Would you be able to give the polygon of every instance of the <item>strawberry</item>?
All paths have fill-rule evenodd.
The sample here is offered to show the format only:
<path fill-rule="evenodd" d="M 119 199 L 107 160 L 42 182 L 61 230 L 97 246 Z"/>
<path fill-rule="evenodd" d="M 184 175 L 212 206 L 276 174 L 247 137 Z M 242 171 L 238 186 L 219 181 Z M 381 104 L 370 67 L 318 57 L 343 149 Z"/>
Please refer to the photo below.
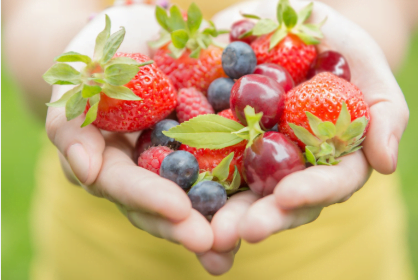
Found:
<path fill-rule="evenodd" d="M 138 166 L 146 169 L 155 173 L 159 175 L 160 167 L 162 162 L 167 155 L 173 152 L 174 151 L 169 148 L 164 146 L 159 146 L 155 147 L 152 147 L 145 151 L 139 156 L 138 161 Z"/>
<path fill-rule="evenodd" d="M 125 37 L 125 29 L 123 28 L 111 35 L 110 33 L 111 23 L 109 18 L 106 14 L 106 25 L 104 30 L 97 36 L 95 50 L 93 59 L 85 55 L 73 52 L 64 53 L 55 59 L 58 63 L 51 67 L 42 77 L 50 84 L 69 84 L 78 85 L 64 94 L 58 101 L 46 105 L 54 107 L 66 107 L 67 120 L 71 120 L 85 112 L 86 117 L 82 127 L 92 123 L 99 128 L 110 131 L 129 132 L 141 130 L 150 127 L 170 114 L 176 106 L 177 98 L 175 90 L 168 78 L 156 66 L 147 56 L 137 53 L 132 54 L 122 53 L 115 53 Z M 64 62 L 82 62 L 87 65 L 80 72 Z"/>
<path fill-rule="evenodd" d="M 206 98 L 201 92 L 194 88 L 182 88 L 178 93 L 178 104 L 176 108 L 177 117 L 180 123 L 188 120 L 199 115 L 208 114 L 214 114 L 214 110 Z"/>
<path fill-rule="evenodd" d="M 222 68 L 221 58 L 223 49 L 216 45 L 212 38 L 226 32 L 216 29 L 212 22 L 210 22 L 211 26 L 199 32 L 202 21 L 202 13 L 194 3 L 188 8 L 186 21 L 182 15 L 180 9 L 176 6 L 170 7 L 170 16 L 168 16 L 166 11 L 160 7 L 156 6 L 156 16 L 157 20 L 163 29 L 158 40 L 150 43 L 151 47 L 157 49 L 154 59 L 159 68 L 169 77 L 176 89 L 194 87 L 205 94 L 211 82 L 218 78 L 226 76 Z"/>
<path fill-rule="evenodd" d="M 241 124 L 241 123 L 233 114 L 231 109 L 225 109 L 227 110 L 223 110 L 217 114 L 223 117 L 228 119 L 233 120 Z"/>
<path fill-rule="evenodd" d="M 234 156 L 229 166 L 229 170 L 228 181 L 232 181 L 233 175 L 235 169 L 234 166 L 236 166 L 242 178 L 242 166 L 243 156 L 247 142 L 248 141 L 242 141 L 235 145 L 227 147 L 220 149 L 198 149 L 182 144 L 179 149 L 180 150 L 188 151 L 195 156 L 199 164 L 200 171 L 206 171 L 210 172 L 216 167 L 217 167 L 222 160 L 231 153 L 234 152 Z"/>
<path fill-rule="evenodd" d="M 334 164 L 339 162 L 334 159 L 355 151 L 361 148 L 360 144 L 364 140 L 364 136 L 367 130 L 370 119 L 370 115 L 369 108 L 364 99 L 362 92 L 353 84 L 328 72 L 324 72 L 315 76 L 310 80 L 305 82 L 288 92 L 285 96 L 285 109 L 279 122 L 279 131 L 298 144 L 301 149 L 305 149 L 307 160 L 314 164 Z"/>
<path fill-rule="evenodd" d="M 309 4 L 298 13 L 289 5 L 288 0 L 282 0 L 278 3 L 277 14 L 278 23 L 270 19 L 261 19 L 258 16 L 248 15 L 247 16 L 260 19 L 250 33 L 260 37 L 255 40 L 251 44 L 256 56 L 258 64 L 269 63 L 274 63 L 283 66 L 290 74 L 297 85 L 305 79 L 310 66 L 316 56 L 317 52 L 314 45 L 319 43 L 319 39 L 323 37 L 320 28 L 323 25 L 324 21 L 318 24 L 303 24 L 309 17 L 313 7 L 313 3 Z"/>

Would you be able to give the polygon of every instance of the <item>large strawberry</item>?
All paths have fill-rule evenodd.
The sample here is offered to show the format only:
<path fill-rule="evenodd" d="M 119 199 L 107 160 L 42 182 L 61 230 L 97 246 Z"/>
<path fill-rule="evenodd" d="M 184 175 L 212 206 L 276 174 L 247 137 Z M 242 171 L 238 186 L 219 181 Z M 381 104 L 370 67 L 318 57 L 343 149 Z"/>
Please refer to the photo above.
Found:
<path fill-rule="evenodd" d="M 334 159 L 360 149 L 370 120 L 369 108 L 364 99 L 362 92 L 353 84 L 328 72 L 324 72 L 315 76 L 310 80 L 298 86 L 287 93 L 285 97 L 285 109 L 279 123 L 279 131 L 283 133 L 298 144 L 300 148 L 305 149 L 307 160 L 314 164 L 335 164 L 339 162 Z"/>
<path fill-rule="evenodd" d="M 106 25 L 104 30 L 97 36 L 95 50 L 93 59 L 85 55 L 73 52 L 64 53 L 56 58 L 57 63 L 46 72 L 43 77 L 50 84 L 65 84 L 78 85 L 62 96 L 58 101 L 46 105 L 60 108 L 65 105 L 67 120 L 71 120 L 85 112 L 86 117 L 82 127 L 92 123 L 102 129 L 110 131 L 129 132 L 141 130 L 149 127 L 163 119 L 175 109 L 177 99 L 176 92 L 170 81 L 147 56 L 137 53 L 132 54 L 122 53 L 116 53 L 125 36 L 125 29 L 123 28 L 111 35 L 110 31 L 111 25 L 110 19 L 106 15 Z M 80 72 L 64 62 L 82 62 L 87 65 Z"/>
<path fill-rule="evenodd" d="M 199 30 L 203 19 L 202 14 L 198 7 L 193 2 L 190 6 L 187 12 L 187 20 L 185 21 L 180 10 L 177 6 L 170 7 L 170 17 L 165 10 L 157 5 L 156 10 L 156 19 L 163 29 L 158 40 L 150 43 L 151 47 L 157 49 L 154 59 L 159 68 L 169 77 L 176 89 L 194 87 L 205 94 L 211 82 L 217 78 L 226 76 L 222 68 L 221 58 L 223 50 L 213 40 L 213 38 L 224 32 L 216 29 L 211 21 L 210 26 L 202 31 Z"/>
<path fill-rule="evenodd" d="M 243 15 L 250 17 L 260 19 L 257 23 L 251 31 L 245 36 L 251 35 L 261 36 L 250 44 L 256 55 L 258 64 L 267 63 L 274 63 L 283 66 L 290 74 L 297 85 L 305 79 L 310 65 L 316 57 L 317 52 L 314 45 L 319 43 L 319 39 L 323 37 L 320 28 L 324 22 L 317 24 L 307 24 L 303 23 L 309 18 L 313 7 L 313 3 L 309 4 L 298 13 L 289 5 L 288 0 L 282 0 L 278 3 L 277 12 L 277 22 L 270 19 L 261 19 L 259 17 L 251 15 Z"/>

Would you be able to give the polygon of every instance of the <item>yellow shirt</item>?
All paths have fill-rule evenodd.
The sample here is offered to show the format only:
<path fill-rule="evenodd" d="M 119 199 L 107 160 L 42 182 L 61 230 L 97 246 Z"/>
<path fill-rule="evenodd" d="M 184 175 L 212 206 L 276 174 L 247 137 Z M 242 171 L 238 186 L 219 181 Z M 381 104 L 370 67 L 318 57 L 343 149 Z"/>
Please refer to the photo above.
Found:
<path fill-rule="evenodd" d="M 205 272 L 194 255 L 182 247 L 154 237 L 132 226 L 113 204 L 106 200 L 93 197 L 80 188 L 70 184 L 63 175 L 55 149 L 48 143 L 42 153 L 37 172 L 37 189 L 35 195 L 33 217 L 34 246 L 36 254 L 32 267 L 32 279 L 48 280 L 75 279 L 208 279 L 214 278 Z M 277 234 L 258 244 L 252 245 L 243 243 L 231 271 L 217 279 L 276 279 L 284 280 L 315 279 L 328 280 L 340 279 L 395 280 L 413 279 L 406 247 L 405 212 L 399 196 L 399 183 L 397 175 L 385 176 L 374 173 L 368 183 L 347 202 L 327 207 L 316 221 L 304 226 Z M 238 1 L 229 0 L 219 1 L 202 1 L 195 1 L 207 13 L 212 14 Z M 191 1 L 177 1 L 183 7 L 187 7 Z"/>

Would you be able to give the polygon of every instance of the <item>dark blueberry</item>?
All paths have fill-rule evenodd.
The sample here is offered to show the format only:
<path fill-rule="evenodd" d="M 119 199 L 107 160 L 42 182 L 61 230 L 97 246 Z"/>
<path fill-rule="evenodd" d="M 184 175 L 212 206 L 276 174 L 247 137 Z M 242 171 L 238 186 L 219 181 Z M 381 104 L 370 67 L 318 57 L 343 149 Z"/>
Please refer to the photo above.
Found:
<path fill-rule="evenodd" d="M 197 184 L 189 191 L 188 195 L 192 203 L 192 207 L 198 211 L 204 216 L 213 215 L 223 206 L 224 206 L 227 200 L 227 195 L 225 190 L 223 186 L 217 182 L 211 181 L 202 181 Z"/>
<path fill-rule="evenodd" d="M 222 56 L 222 66 L 224 71 L 230 78 L 234 79 L 238 79 L 243 76 L 248 74 L 252 74 L 257 64 L 257 60 L 254 52 L 250 46 L 243 42 L 237 41 L 229 44 L 224 50 Z"/>
<path fill-rule="evenodd" d="M 176 120 L 165 119 L 156 124 L 151 134 L 151 142 L 153 146 L 166 146 L 174 150 L 176 150 L 180 147 L 181 143 L 177 141 L 173 138 L 170 138 L 166 136 L 161 132 L 166 131 L 167 131 L 171 128 L 180 124 Z"/>
<path fill-rule="evenodd" d="M 278 132 L 278 124 L 277 124 L 273 126 L 269 131 L 273 131 Z"/>
<path fill-rule="evenodd" d="M 227 78 L 218 78 L 211 83 L 208 89 L 208 100 L 211 105 L 212 105 L 213 109 L 217 112 L 230 108 L 230 98 L 231 90 L 234 84 L 234 80 Z"/>
<path fill-rule="evenodd" d="M 199 167 L 198 163 L 196 159 L 191 153 L 184 151 L 175 151 L 166 156 L 162 162 L 160 168 L 160 176 L 170 180 L 178 184 L 181 188 L 185 190 L 191 187 L 198 177 L 199 173 Z"/>

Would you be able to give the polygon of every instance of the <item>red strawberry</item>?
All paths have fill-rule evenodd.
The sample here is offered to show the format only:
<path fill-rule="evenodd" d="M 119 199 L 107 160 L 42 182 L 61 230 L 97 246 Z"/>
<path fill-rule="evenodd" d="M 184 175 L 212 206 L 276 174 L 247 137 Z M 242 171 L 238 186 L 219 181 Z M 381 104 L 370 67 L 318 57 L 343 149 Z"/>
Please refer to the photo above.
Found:
<path fill-rule="evenodd" d="M 178 93 L 178 104 L 176 108 L 177 116 L 180 123 L 186 121 L 199 115 L 208 114 L 214 114 L 214 110 L 206 98 L 201 92 L 194 88 L 182 88 Z"/>
<path fill-rule="evenodd" d="M 300 83 L 301 81 L 305 80 L 308 71 L 311 64 L 315 58 L 317 53 L 315 47 L 312 45 L 306 45 L 300 38 L 295 35 L 291 34 L 288 35 L 269 51 L 269 47 L 273 33 L 266 35 L 264 35 L 255 40 L 251 45 L 257 57 L 257 64 L 270 63 L 278 64 L 284 67 L 292 77 L 296 84 Z"/>
<path fill-rule="evenodd" d="M 217 30 L 213 24 L 209 27 L 202 31 L 199 30 L 203 19 L 201 12 L 194 3 L 190 5 L 187 14 L 187 20 L 184 19 L 179 8 L 175 5 L 170 8 L 170 15 L 168 16 L 166 11 L 160 7 L 156 6 L 156 14 L 157 20 L 163 29 L 159 40 L 150 43 L 150 46 L 157 49 L 154 59 L 159 68 L 169 77 L 176 89 L 194 87 L 205 94 L 211 82 L 220 77 L 226 77 L 222 67 L 221 58 L 223 49 L 214 45 L 212 38 L 217 36 L 223 32 Z"/>
<path fill-rule="evenodd" d="M 315 58 L 317 53 L 314 45 L 319 43 L 319 39 L 323 37 L 320 28 L 324 22 L 317 24 L 304 24 L 310 15 L 313 7 L 312 3 L 309 4 L 297 14 L 293 8 L 289 4 L 289 0 L 281 0 L 278 4 L 277 12 L 278 24 L 270 19 L 260 19 L 253 29 L 252 34 L 260 37 L 250 44 L 256 54 L 258 64 L 269 63 L 274 63 L 283 66 L 290 74 L 297 85 L 305 79 L 310 65 Z"/>
<path fill-rule="evenodd" d="M 138 131 L 150 127 L 167 117 L 176 106 L 177 95 L 172 85 L 165 75 L 157 68 L 155 64 L 150 64 L 140 68 L 136 76 L 128 82 L 125 86 L 133 91 L 136 96 L 143 99 L 139 101 L 127 101 L 110 98 L 106 94 L 102 93 L 98 108 L 97 119 L 92 123 L 103 130 L 125 132 Z M 132 54 L 126 53 L 117 53 L 114 57 L 128 57 L 135 60 L 140 63 L 149 60 L 147 56 L 137 53 Z M 91 106 L 87 105 L 87 109 Z"/>
<path fill-rule="evenodd" d="M 243 141 L 235 145 L 220 149 L 213 150 L 209 149 L 198 149 L 191 147 L 182 144 L 179 149 L 192 153 L 196 158 L 199 164 L 199 168 L 203 171 L 211 171 L 227 156 L 234 151 L 234 157 L 231 163 L 229 168 L 230 172 L 229 173 L 228 180 L 231 181 L 233 177 L 234 169 L 235 171 L 234 165 L 236 165 L 242 179 L 242 169 L 243 155 L 246 147 L 247 141 Z"/>
<path fill-rule="evenodd" d="M 313 155 L 321 155 L 322 159 L 332 164 L 334 158 L 347 154 L 359 148 L 364 135 L 366 133 L 370 119 L 369 107 L 364 100 L 362 92 L 353 84 L 328 72 L 324 72 L 315 76 L 310 80 L 300 85 L 288 92 L 285 96 L 285 109 L 279 123 L 279 131 L 287 136 L 298 144 L 303 150 L 305 146 L 309 146 Z M 331 154 L 323 155 L 319 152 L 326 148 L 332 148 Z M 309 137 L 313 135 L 317 137 Z M 353 125 L 354 122 L 358 123 Z"/>
<path fill-rule="evenodd" d="M 174 151 L 169 148 L 164 146 L 158 146 L 156 147 L 152 147 L 142 153 L 138 159 L 138 166 L 139 166 L 155 173 L 159 175 L 160 167 L 162 162 L 166 156 L 172 152 Z"/>
<path fill-rule="evenodd" d="M 223 110 L 217 114 L 228 119 L 233 120 L 240 123 L 240 122 L 233 114 L 231 109 L 225 109 L 227 110 Z"/>
<path fill-rule="evenodd" d="M 177 100 L 176 91 L 167 77 L 147 56 L 137 53 L 132 54 L 124 53 L 115 53 L 125 37 L 125 30 L 124 28 L 110 35 L 111 23 L 109 18 L 106 14 L 106 22 L 105 29 L 97 36 L 95 49 L 93 58 L 74 52 L 64 53 L 56 58 L 57 63 L 50 68 L 43 76 L 46 82 L 50 84 L 58 84 L 62 85 L 69 84 L 77 86 L 67 92 L 58 100 L 46 105 L 54 107 L 65 107 L 67 120 L 71 120 L 85 112 L 86 116 L 82 127 L 92 123 L 99 128 L 110 131 L 129 132 L 141 130 L 150 127 L 167 116 L 174 110 Z M 64 62 L 81 62 L 87 64 L 80 72 Z"/>

